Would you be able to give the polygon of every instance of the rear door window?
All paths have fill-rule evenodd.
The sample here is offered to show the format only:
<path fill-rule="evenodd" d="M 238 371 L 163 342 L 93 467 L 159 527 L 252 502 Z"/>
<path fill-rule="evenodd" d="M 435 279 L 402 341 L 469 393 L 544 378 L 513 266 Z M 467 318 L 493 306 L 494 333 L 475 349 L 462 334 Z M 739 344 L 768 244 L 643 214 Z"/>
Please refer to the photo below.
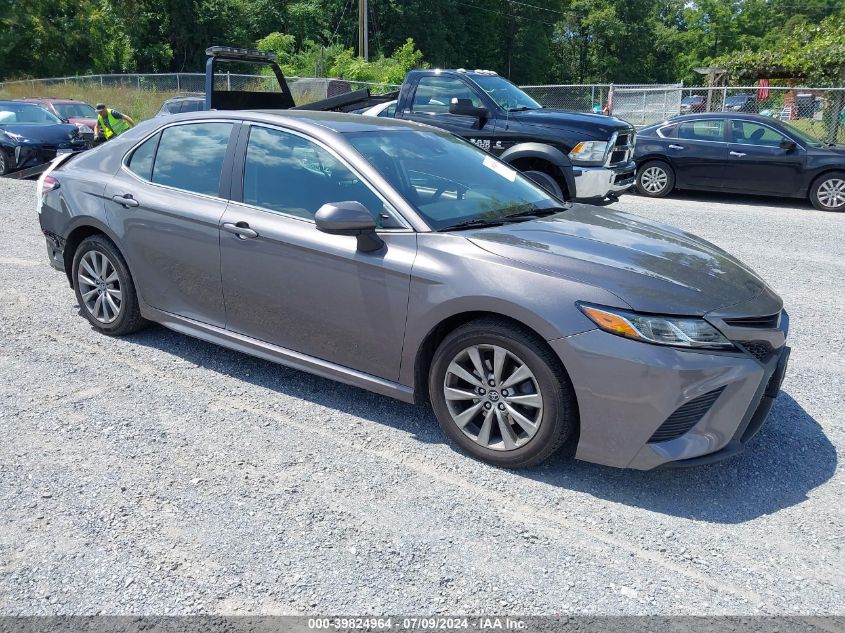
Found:
<path fill-rule="evenodd" d="M 152 182 L 163 185 L 202 194 L 217 196 L 219 192 L 221 171 L 234 123 L 218 122 L 205 122 L 174 126 L 165 128 L 162 132 L 152 172 Z"/>
<path fill-rule="evenodd" d="M 702 120 L 688 121 L 679 124 L 678 129 L 678 138 L 690 140 L 715 141 L 724 141 L 724 121 L 720 119 L 706 119 Z"/>

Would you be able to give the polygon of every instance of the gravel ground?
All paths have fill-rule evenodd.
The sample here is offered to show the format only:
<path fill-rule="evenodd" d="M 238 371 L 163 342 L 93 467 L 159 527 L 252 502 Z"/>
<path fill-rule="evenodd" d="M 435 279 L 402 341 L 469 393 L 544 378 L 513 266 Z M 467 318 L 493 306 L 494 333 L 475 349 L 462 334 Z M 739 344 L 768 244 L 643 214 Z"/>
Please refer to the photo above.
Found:
<path fill-rule="evenodd" d="M 783 295 L 792 317 L 792 366 L 768 423 L 742 456 L 721 464 L 683 471 L 627 472 L 558 458 L 532 470 L 508 473 L 469 459 L 447 445 L 429 411 L 268 363 L 155 327 L 123 340 L 97 335 L 79 315 L 65 277 L 49 267 L 33 206 L 34 182 L 0 181 L 0 367 L 0 548 L 0 614 L 371 613 L 842 614 L 845 603 L 842 452 L 845 447 L 845 330 L 842 326 L 845 267 L 845 217 L 765 200 L 685 196 L 657 202 L 629 195 L 616 206 L 702 234 L 751 264 Z"/>

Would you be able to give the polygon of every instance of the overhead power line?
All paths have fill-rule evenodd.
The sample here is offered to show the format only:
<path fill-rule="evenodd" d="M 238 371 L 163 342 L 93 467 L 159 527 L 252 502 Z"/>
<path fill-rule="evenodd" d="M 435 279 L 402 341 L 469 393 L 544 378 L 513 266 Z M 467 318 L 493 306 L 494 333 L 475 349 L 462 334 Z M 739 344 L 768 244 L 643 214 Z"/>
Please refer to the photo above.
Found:
<path fill-rule="evenodd" d="M 555 23 L 511 13 L 507 13 L 490 9 L 458 0 L 453 0 L 454 4 L 457 4 L 473 8 L 488 13 L 499 15 L 510 18 L 515 19 L 534 22 L 554 27 Z"/>

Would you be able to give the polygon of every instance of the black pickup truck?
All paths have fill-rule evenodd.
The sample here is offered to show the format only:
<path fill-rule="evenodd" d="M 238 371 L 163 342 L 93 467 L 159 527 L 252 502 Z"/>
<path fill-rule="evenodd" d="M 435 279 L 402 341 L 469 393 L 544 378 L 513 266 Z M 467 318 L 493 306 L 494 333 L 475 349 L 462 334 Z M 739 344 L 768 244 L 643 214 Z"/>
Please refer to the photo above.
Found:
<path fill-rule="evenodd" d="M 408 73 L 399 91 L 383 95 L 371 95 L 366 88 L 299 106 L 295 105 L 291 91 L 273 53 L 216 46 L 207 50 L 205 109 L 290 109 L 358 111 L 395 101 L 395 107 L 385 111 L 396 117 L 436 126 L 463 137 L 515 167 L 561 198 L 600 202 L 614 199 L 633 185 L 635 174 L 633 156 L 635 133 L 633 126 L 613 117 L 544 108 L 518 87 L 491 71 L 475 70 L 416 70 Z M 219 64 L 227 62 L 248 63 L 268 66 L 279 83 L 279 91 L 230 90 L 221 79 Z"/>
<path fill-rule="evenodd" d="M 634 183 L 635 164 L 632 160 L 635 135 L 633 126 L 619 119 L 599 114 L 587 114 L 544 108 L 518 87 L 491 71 L 452 70 L 418 70 L 409 72 L 399 92 L 393 116 L 443 128 L 472 142 L 520 170 L 559 196 L 597 202 L 615 198 Z"/>

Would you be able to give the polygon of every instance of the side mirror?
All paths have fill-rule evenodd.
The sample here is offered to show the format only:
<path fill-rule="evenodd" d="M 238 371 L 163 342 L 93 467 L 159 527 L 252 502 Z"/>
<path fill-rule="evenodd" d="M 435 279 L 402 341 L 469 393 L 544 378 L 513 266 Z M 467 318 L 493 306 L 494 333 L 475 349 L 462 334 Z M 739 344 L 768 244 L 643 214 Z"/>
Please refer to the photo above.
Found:
<path fill-rule="evenodd" d="M 780 148 L 786 151 L 790 151 L 795 150 L 797 146 L 795 142 L 787 139 L 783 139 L 779 144 Z"/>
<path fill-rule="evenodd" d="M 489 117 L 489 113 L 486 107 L 474 107 L 471 99 L 461 98 L 455 97 L 451 99 L 449 107 L 449 113 L 459 115 L 472 116 L 478 118 L 479 126 L 481 128 Z"/>
<path fill-rule="evenodd" d="M 315 221 L 317 229 L 328 234 L 356 236 L 358 243 L 358 250 L 365 252 L 371 252 L 379 250 L 384 246 L 384 242 L 375 232 L 377 224 L 371 213 L 361 203 L 354 201 L 335 202 L 322 205 L 315 215 Z"/>

